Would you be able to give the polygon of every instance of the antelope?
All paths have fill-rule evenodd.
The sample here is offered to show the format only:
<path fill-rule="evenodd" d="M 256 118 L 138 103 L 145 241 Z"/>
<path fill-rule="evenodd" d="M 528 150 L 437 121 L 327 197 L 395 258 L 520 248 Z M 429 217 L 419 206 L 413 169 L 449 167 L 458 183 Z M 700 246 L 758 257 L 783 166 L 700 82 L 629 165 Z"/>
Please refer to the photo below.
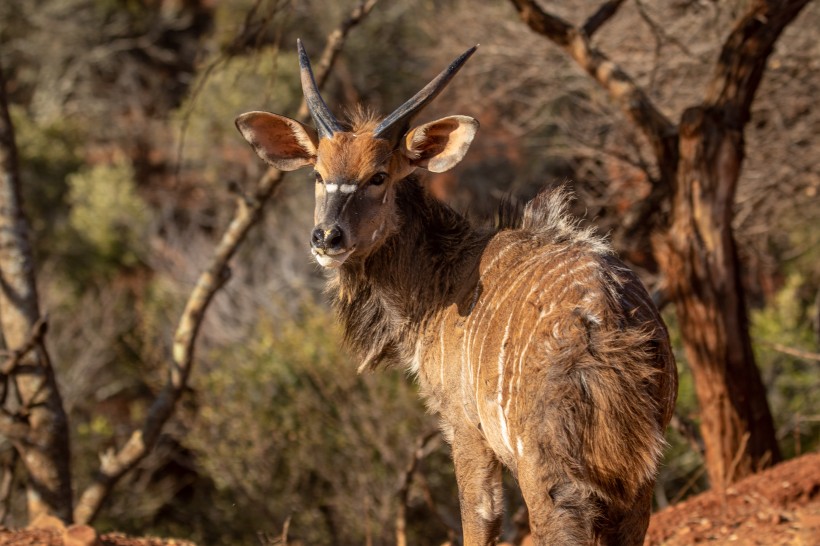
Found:
<path fill-rule="evenodd" d="M 450 444 L 457 478 L 464 545 L 493 545 L 500 535 L 503 502 L 502 466 L 516 477 L 529 513 L 531 533 L 536 544 L 565 545 L 593 544 L 642 545 L 649 518 L 654 482 L 676 396 L 678 377 L 665 325 L 641 281 L 613 253 L 607 243 L 568 215 L 569 192 L 561 189 L 538 194 L 515 219 L 494 228 L 477 227 L 429 193 L 414 173 L 418 168 L 437 173 L 449 170 L 464 157 L 480 124 L 470 116 L 454 115 L 412 127 L 412 121 L 444 88 L 477 48 L 470 48 L 413 97 L 384 119 L 359 107 L 343 123 L 334 116 L 318 92 L 307 53 L 297 41 L 302 88 L 315 128 L 283 116 L 256 110 L 237 117 L 236 126 L 262 160 L 283 172 L 312 166 L 315 177 L 315 227 L 310 236 L 311 254 L 328 273 L 328 286 L 349 347 L 361 360 L 360 372 L 384 365 L 404 366 L 417 380 L 429 409 L 439 415 L 441 431 Z"/>

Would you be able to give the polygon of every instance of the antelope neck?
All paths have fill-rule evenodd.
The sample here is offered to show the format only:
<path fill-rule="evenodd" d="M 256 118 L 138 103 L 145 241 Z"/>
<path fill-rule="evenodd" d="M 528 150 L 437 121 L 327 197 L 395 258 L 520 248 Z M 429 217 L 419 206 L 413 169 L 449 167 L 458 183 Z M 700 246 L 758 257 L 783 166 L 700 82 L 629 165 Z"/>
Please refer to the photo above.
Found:
<path fill-rule="evenodd" d="M 454 304 L 463 310 L 472 296 L 477 278 L 478 259 L 491 234 L 473 229 L 466 219 L 427 193 L 414 177 L 402 181 L 396 197 L 399 226 L 380 247 L 364 260 L 347 262 L 338 270 L 336 307 L 344 326 L 348 343 L 365 357 L 369 368 L 384 360 L 401 359 L 410 348 L 405 346 L 415 334 L 439 314 Z"/>

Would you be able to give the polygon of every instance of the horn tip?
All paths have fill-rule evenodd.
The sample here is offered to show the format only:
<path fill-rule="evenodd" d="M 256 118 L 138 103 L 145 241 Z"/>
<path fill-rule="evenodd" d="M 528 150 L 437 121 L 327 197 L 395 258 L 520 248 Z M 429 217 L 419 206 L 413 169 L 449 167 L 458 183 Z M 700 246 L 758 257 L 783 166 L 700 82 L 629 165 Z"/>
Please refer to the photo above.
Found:
<path fill-rule="evenodd" d="M 310 61 L 302 42 L 300 38 L 297 38 L 297 51 L 300 67 L 302 70 L 306 69 L 310 69 Z"/>

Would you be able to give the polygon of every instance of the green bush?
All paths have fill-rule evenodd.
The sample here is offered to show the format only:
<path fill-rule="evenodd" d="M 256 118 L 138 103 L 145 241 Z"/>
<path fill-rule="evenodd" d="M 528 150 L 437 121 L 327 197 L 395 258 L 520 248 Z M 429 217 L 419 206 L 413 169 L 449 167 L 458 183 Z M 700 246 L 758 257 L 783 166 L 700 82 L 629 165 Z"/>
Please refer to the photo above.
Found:
<path fill-rule="evenodd" d="M 151 213 L 142 199 L 136 194 L 133 167 L 123 159 L 113 163 L 86 167 L 66 177 L 69 190 L 69 225 L 78 238 L 87 248 L 86 257 L 90 258 L 88 265 L 95 273 L 133 268 L 142 262 L 147 251 Z"/>
<path fill-rule="evenodd" d="M 790 349 L 805 353 L 816 352 L 817 343 L 813 335 L 811 317 L 819 316 L 816 304 L 807 302 L 800 294 L 808 280 L 799 272 L 788 274 L 783 286 L 767 306 L 751 311 L 751 332 L 754 343 L 755 355 L 768 390 L 768 398 L 775 421 L 781 447 L 786 457 L 813 450 L 820 446 L 820 399 L 817 395 L 820 390 L 820 376 L 817 372 L 817 362 L 788 353 Z"/>
<path fill-rule="evenodd" d="M 290 535 L 309 544 L 361 544 L 371 540 L 373 544 L 392 544 L 398 476 L 411 458 L 417 436 L 435 426 L 425 414 L 412 384 L 395 371 L 357 376 L 354 363 L 340 347 L 341 335 L 329 310 L 307 305 L 299 317 L 278 323 L 260 319 L 245 341 L 215 350 L 207 356 L 207 369 L 193 379 L 199 405 L 184 443 L 194 451 L 202 473 L 214 482 L 204 510 L 199 538 L 210 544 L 253 543 L 259 534 L 277 536 L 287 517 L 291 517 Z M 444 480 L 453 488 L 450 497 L 454 504 L 456 497 L 451 473 L 447 467 L 431 469 L 434 483 Z"/>

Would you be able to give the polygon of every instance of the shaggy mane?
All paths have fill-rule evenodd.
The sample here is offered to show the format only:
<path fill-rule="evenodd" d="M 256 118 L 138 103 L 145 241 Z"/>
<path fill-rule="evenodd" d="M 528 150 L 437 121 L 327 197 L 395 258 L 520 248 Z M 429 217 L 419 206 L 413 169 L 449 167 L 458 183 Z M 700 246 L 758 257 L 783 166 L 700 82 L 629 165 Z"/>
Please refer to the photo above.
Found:
<path fill-rule="evenodd" d="M 613 253 L 611 246 L 605 238 L 597 234 L 594 226 L 582 227 L 579 219 L 568 211 L 575 197 L 572 191 L 564 184 L 555 188 L 542 190 L 530 201 L 525 205 L 518 222 L 513 227 L 519 227 L 525 230 L 534 232 L 557 243 L 582 244 L 588 247 L 593 252 L 600 255 L 609 255 Z"/>

